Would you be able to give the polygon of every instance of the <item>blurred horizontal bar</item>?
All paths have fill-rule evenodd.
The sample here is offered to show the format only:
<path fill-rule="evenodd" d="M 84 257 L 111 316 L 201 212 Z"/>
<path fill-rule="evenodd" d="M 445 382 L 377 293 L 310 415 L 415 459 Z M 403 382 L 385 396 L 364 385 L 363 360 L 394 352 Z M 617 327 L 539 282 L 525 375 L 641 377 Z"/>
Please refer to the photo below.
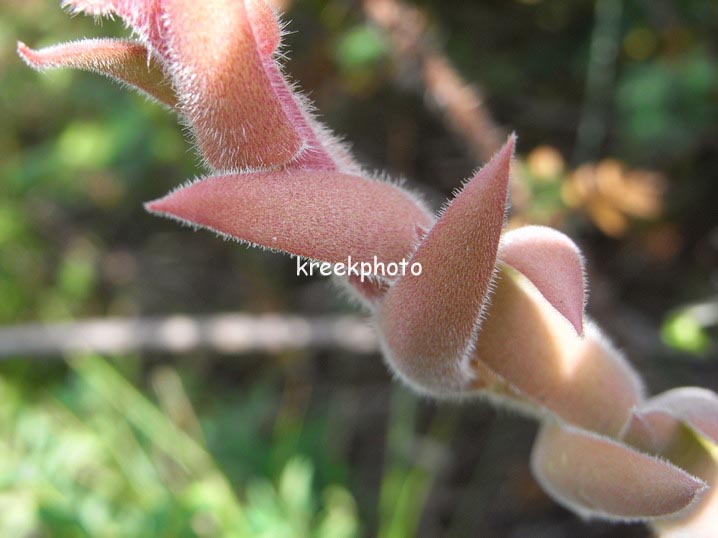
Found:
<path fill-rule="evenodd" d="M 268 315 L 254 316 L 236 313 L 225 313 L 205 316 L 174 315 L 166 317 L 92 319 L 52 324 L 28 324 L 0 328 L 0 358 L 24 356 L 41 356 L 86 353 L 118 354 L 140 351 L 183 353 L 198 350 L 207 350 L 225 354 L 256 352 L 273 353 L 290 350 L 313 349 L 338 349 L 361 354 L 375 352 L 378 348 L 374 332 L 368 323 L 358 317 L 305 317 L 286 315 Z"/>

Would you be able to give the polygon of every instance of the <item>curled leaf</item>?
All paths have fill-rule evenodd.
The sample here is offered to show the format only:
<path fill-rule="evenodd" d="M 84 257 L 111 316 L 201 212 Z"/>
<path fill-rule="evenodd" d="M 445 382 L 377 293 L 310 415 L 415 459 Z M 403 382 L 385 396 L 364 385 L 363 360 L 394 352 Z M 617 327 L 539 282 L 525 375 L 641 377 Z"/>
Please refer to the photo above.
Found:
<path fill-rule="evenodd" d="M 584 338 L 579 337 L 574 328 L 546 299 L 527 278 L 507 266 L 503 266 L 496 281 L 494 292 L 475 345 L 473 356 L 475 362 L 481 362 L 505 379 L 537 405 L 573 424 L 612 436 L 618 435 L 629 417 L 632 409 L 642 401 L 643 390 L 639 378 L 621 355 L 603 336 L 593 323 L 586 324 Z"/>
<path fill-rule="evenodd" d="M 697 387 L 683 387 L 667 391 L 651 398 L 633 410 L 622 434 L 626 442 L 643 449 L 662 454 L 670 451 L 680 433 L 681 424 L 686 426 L 709 443 L 718 444 L 718 396 L 712 391 Z"/>
<path fill-rule="evenodd" d="M 669 416 L 676 420 L 684 423 L 700 435 L 714 443 L 718 443 L 718 395 L 712 391 L 697 387 L 682 387 L 667 391 L 648 400 L 640 409 L 642 416 L 657 414 Z"/>
<path fill-rule="evenodd" d="M 499 254 L 501 260 L 526 276 L 538 289 L 552 306 L 558 310 L 574 327 L 579 335 L 583 333 L 583 317 L 586 298 L 586 287 L 584 269 L 584 261 L 580 251 L 573 241 L 559 231 L 543 226 L 526 226 L 506 233 L 502 238 Z"/>
<path fill-rule="evenodd" d="M 313 128 L 307 109 L 293 93 L 281 74 L 274 58 L 280 35 L 279 25 L 273 10 L 263 0 L 209 0 L 205 2 L 186 0 L 168 0 L 162 4 L 165 21 L 169 64 L 178 92 L 180 108 L 189 120 L 204 158 L 213 169 L 227 171 L 274 168 L 294 164 L 301 168 L 337 170 L 333 157 L 323 142 L 332 143 L 328 138 L 320 140 L 324 132 Z"/>

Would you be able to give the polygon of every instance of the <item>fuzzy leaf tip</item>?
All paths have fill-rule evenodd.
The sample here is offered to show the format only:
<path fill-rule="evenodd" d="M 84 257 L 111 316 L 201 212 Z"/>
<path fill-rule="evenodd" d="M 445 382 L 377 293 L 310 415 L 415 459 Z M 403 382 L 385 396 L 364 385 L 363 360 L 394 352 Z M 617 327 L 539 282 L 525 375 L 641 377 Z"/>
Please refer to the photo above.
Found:
<path fill-rule="evenodd" d="M 379 324 L 389 362 L 401 377 L 411 384 L 434 393 L 463 391 L 471 378 L 465 359 L 488 295 L 495 268 L 500 235 L 504 224 L 511 165 L 516 139 L 512 136 L 492 160 L 477 172 L 448 205 L 434 226 L 429 230 L 412 258 L 412 262 L 420 263 L 423 269 L 420 276 L 405 275 L 388 292 L 380 313 Z"/>
<path fill-rule="evenodd" d="M 632 449 L 627 446 L 590 432 L 556 424 L 545 424 L 533 449 L 531 464 L 535 476 L 544 489 L 558 502 L 587 518 L 596 517 L 617 520 L 645 520 L 678 514 L 698 501 L 707 488 L 704 482 L 667 462 Z"/>
<path fill-rule="evenodd" d="M 307 258 L 335 263 L 346 262 L 350 255 L 354 261 L 372 261 L 375 255 L 380 262 L 396 262 L 409 255 L 416 241 L 416 227 L 428 225 L 431 218 L 409 194 L 393 185 L 360 177 L 326 172 L 297 171 L 263 172 L 250 174 L 210 176 L 179 189 L 160 199 L 145 205 L 150 212 L 210 229 L 233 238 Z"/>

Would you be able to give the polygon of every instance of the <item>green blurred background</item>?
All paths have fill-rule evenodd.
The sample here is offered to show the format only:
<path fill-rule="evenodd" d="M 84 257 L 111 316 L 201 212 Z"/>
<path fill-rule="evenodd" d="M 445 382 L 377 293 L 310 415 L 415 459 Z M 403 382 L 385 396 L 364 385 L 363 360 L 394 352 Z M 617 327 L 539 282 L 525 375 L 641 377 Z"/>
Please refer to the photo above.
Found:
<path fill-rule="evenodd" d="M 476 403 L 458 405 L 421 401 L 394 383 L 378 356 L 307 349 L 277 354 L 149 353 L 115 357 L 10 357 L 0 362 L 0 536 L 144 536 L 491 537 L 648 536 L 643 526 L 584 523 L 548 500 L 531 478 L 527 461 L 535 425 Z M 718 388 L 718 217 L 718 111 L 717 52 L 718 4 L 710 0 L 451 0 L 413 3 L 426 17 L 431 45 L 446 53 L 464 79 L 479 88 L 497 125 L 519 133 L 525 205 L 512 223 L 548 223 L 569 232 L 587 253 L 592 296 L 588 308 L 644 374 L 651 392 L 686 384 Z M 0 15 L 0 321 L 5 326 L 37 321 L 50 323 L 90 317 L 201 314 L 223 311 L 317 315 L 355 312 L 325 280 L 296 277 L 292 259 L 242 246 L 147 215 L 141 205 L 203 172 L 171 113 L 95 75 L 68 71 L 39 74 L 28 69 L 14 53 L 18 38 L 35 47 L 84 37 L 127 34 L 120 22 L 68 16 L 51 0 L 2 0 Z M 284 4 L 290 21 L 288 72 L 315 101 L 324 121 L 350 141 L 361 163 L 403 177 L 437 207 L 480 163 L 432 103 L 410 62 L 396 56 L 390 37 L 366 19 L 360 0 L 297 0 Z"/>

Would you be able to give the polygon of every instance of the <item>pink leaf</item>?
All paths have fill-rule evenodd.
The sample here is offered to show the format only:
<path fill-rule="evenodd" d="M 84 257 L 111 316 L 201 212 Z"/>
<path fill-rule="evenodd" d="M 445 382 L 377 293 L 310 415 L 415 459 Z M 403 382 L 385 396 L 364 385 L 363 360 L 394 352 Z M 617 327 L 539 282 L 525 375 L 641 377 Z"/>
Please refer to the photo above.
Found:
<path fill-rule="evenodd" d="M 176 98 L 164 71 L 145 46 L 139 43 L 114 39 L 93 39 L 67 43 L 36 50 L 31 49 L 19 41 L 17 47 L 18 53 L 28 65 L 38 70 L 57 68 L 74 68 L 99 73 L 129 85 L 171 108 L 176 107 Z"/>
<path fill-rule="evenodd" d="M 634 411 L 623 435 L 624 441 L 643 450 L 648 450 L 664 457 L 704 480 L 711 486 L 711 491 L 694 506 L 679 517 L 656 521 L 653 525 L 661 538 L 712 538 L 718 528 L 718 463 L 707 447 L 707 443 L 716 443 L 718 412 L 717 397 L 712 391 L 695 387 L 685 387 L 667 391 L 650 399 Z M 696 434 L 704 438 L 705 442 L 700 442 Z"/>
<path fill-rule="evenodd" d="M 709 484 L 711 489 L 699 502 L 692 506 L 678 517 L 656 520 L 652 524 L 656 531 L 656 535 L 662 538 L 713 538 L 718 527 L 718 463 L 705 444 L 701 443 L 693 431 L 683 426 L 681 421 L 668 414 L 660 412 L 649 412 L 644 414 L 641 410 L 636 410 L 626 428 L 623 441 L 642 450 L 650 451 L 668 459 Z"/>
<path fill-rule="evenodd" d="M 704 482 L 667 462 L 640 452 L 596 434 L 568 426 L 548 423 L 542 427 L 532 453 L 531 465 L 534 475 L 539 483 L 556 501 L 584 517 L 598 517 L 616 520 L 643 520 L 677 514 L 689 507 L 700 498 L 707 486 Z"/>
<path fill-rule="evenodd" d="M 340 150 L 329 135 L 311 119 L 305 105 L 293 93 L 282 76 L 274 58 L 280 35 L 278 22 L 271 8 L 261 0 L 210 0 L 203 2 L 188 0 L 167 0 L 163 2 L 169 62 L 178 91 L 181 110 L 190 120 L 200 149 L 208 164 L 216 170 L 231 171 L 274 168 L 291 164 L 301 168 L 336 170 Z"/>
<path fill-rule="evenodd" d="M 311 112 L 311 106 L 305 98 L 293 90 L 283 76 L 276 60 L 276 51 L 281 41 L 281 31 L 272 7 L 264 0 L 244 0 L 258 45 L 261 60 L 272 89 L 297 133 L 298 137 L 304 141 L 304 148 L 291 164 L 293 168 L 337 170 L 347 173 L 360 173 L 360 167 L 355 162 L 351 154 L 326 127 L 316 120 Z"/>
<path fill-rule="evenodd" d="M 499 254 L 501 260 L 516 269 L 529 279 L 552 305 L 574 326 L 578 334 L 583 334 L 583 319 L 586 291 L 584 268 L 584 261 L 578 248 L 572 240 L 557 230 L 541 226 L 527 226 L 506 233 L 502 238 Z"/>
<path fill-rule="evenodd" d="M 579 337 L 574 328 L 525 277 L 508 266 L 504 266 L 500 273 L 473 352 L 474 361 L 483 363 L 539 406 L 569 422 L 587 429 L 614 436 L 620 433 L 634 406 L 640 403 L 643 391 L 639 378 L 627 362 L 602 335 L 599 329 L 591 322 L 586 325 L 584 338 Z"/>
<path fill-rule="evenodd" d="M 440 218 L 424 238 L 411 261 L 421 264 L 423 270 L 420 276 L 405 275 L 388 291 L 378 319 L 389 363 L 407 382 L 420 389 L 436 393 L 459 392 L 465 389 L 472 377 L 465 359 L 475 333 L 492 281 L 501 231 L 504 223 L 507 200 L 507 190 L 515 142 L 513 135 L 495 157 L 469 181 L 446 208 Z"/>
<path fill-rule="evenodd" d="M 657 520 L 651 523 L 660 538 L 715 538 L 718 527 L 718 463 L 713 455 L 696 441 L 695 436 L 683 435 L 672 451 L 678 458 L 677 464 L 692 474 L 707 482 L 711 489 L 703 495 L 699 502 L 692 506 L 678 517 Z"/>
<path fill-rule="evenodd" d="M 175 191 L 163 198 L 146 204 L 149 211 L 210 229 L 237 239 L 295 255 L 333 263 L 346 262 L 349 255 L 355 261 L 372 261 L 375 254 L 380 262 L 398 261 L 409 255 L 416 241 L 416 225 L 428 225 L 431 218 L 411 196 L 396 186 L 359 177 L 326 172 L 284 171 L 252 173 L 237 175 L 211 176 Z"/>

